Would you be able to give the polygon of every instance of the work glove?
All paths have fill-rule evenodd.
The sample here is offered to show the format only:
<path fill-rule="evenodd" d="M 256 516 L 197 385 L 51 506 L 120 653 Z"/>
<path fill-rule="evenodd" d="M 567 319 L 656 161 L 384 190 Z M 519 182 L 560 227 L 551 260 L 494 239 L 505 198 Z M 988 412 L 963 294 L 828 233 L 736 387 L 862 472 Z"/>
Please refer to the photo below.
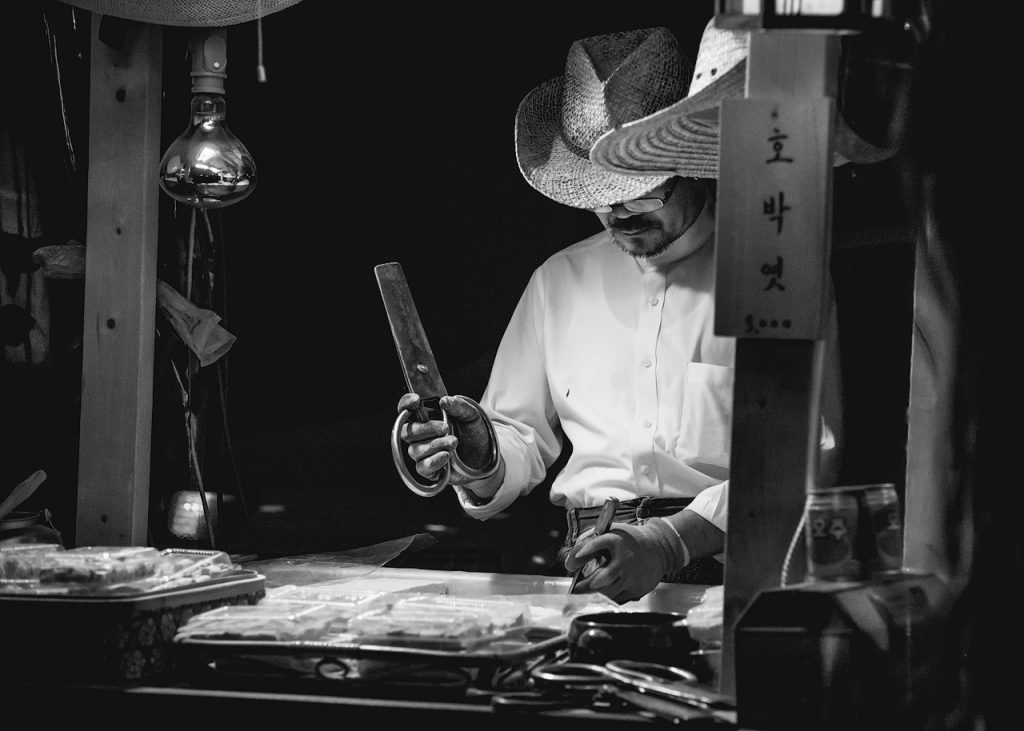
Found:
<path fill-rule="evenodd" d="M 485 421 L 488 417 L 468 403 L 465 397 L 449 395 L 439 398 L 439 407 L 448 414 L 448 424 L 438 418 L 419 423 L 411 419 L 405 423 L 399 436 L 407 445 L 407 453 L 415 465 L 416 472 L 427 480 L 433 481 L 438 472 L 451 460 L 450 450 L 457 450 L 460 459 L 469 467 L 483 469 L 491 459 L 492 447 L 489 429 Z M 420 398 L 415 392 L 402 395 L 398 403 L 398 411 L 409 410 L 414 411 L 420 407 Z M 464 484 L 469 481 L 453 470 L 450 478 L 451 484 Z"/>
<path fill-rule="evenodd" d="M 599 592 L 620 604 L 641 598 L 654 589 L 665 574 L 683 567 L 689 563 L 689 552 L 685 543 L 674 527 L 663 518 L 655 517 L 641 525 L 614 523 L 609 531 L 602 535 L 579 540 L 566 557 L 565 566 L 571 572 L 575 572 L 592 559 L 599 558 L 601 566 L 588 576 L 581 578 L 576 587 L 576 593 Z"/>

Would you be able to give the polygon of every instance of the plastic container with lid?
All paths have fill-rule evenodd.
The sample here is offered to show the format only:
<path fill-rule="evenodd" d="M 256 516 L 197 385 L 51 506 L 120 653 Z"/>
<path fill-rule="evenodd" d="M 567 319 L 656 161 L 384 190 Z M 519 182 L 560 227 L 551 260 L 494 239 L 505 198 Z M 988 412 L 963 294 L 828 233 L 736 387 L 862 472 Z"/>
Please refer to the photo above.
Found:
<path fill-rule="evenodd" d="M 179 641 L 185 638 L 250 641 L 311 641 L 320 639 L 331 630 L 337 612 L 323 604 L 275 602 L 248 606 L 242 605 L 221 607 L 196 615 L 178 629 L 174 640 Z"/>
<path fill-rule="evenodd" d="M 47 509 L 37 511 L 13 511 L 9 513 L 0 520 L 0 547 L 13 544 L 53 544 L 62 545 L 62 536 L 53 523 L 51 512 Z"/>

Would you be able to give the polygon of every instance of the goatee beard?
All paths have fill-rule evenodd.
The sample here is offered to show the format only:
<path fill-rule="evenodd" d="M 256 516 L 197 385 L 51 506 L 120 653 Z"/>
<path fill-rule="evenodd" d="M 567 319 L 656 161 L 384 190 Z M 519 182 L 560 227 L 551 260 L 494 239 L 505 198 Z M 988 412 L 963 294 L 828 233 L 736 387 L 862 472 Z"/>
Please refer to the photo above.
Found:
<path fill-rule="evenodd" d="M 659 255 L 668 249 L 674 243 L 670 240 L 661 242 L 654 250 L 648 251 L 644 251 L 634 250 L 624 245 L 618 238 L 615 231 L 611 230 L 612 238 L 616 246 L 624 253 L 637 260 L 644 260 Z"/>

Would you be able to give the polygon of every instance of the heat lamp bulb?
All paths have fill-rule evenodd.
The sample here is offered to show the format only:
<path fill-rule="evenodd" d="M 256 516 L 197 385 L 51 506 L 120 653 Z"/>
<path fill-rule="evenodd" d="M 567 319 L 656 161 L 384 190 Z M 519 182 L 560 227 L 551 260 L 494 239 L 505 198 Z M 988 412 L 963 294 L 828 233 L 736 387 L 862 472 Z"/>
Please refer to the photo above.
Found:
<path fill-rule="evenodd" d="M 254 160 L 244 145 L 226 126 L 226 102 L 221 94 L 201 93 L 192 96 L 190 125 L 168 148 L 161 160 L 159 178 L 161 188 L 173 199 L 195 208 L 222 208 L 241 201 L 252 192 L 256 184 L 256 170 Z"/>

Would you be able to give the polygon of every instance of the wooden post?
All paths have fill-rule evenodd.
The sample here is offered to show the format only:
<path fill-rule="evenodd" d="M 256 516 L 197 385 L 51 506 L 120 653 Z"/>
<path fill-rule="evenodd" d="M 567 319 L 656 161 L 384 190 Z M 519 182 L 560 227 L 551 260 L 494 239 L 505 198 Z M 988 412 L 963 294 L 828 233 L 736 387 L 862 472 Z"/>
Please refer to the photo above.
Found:
<path fill-rule="evenodd" d="M 918 244 L 915 263 L 914 297 L 908 426 L 907 460 L 905 494 L 904 567 L 950 579 L 960 567 L 948 565 L 950 537 L 945 529 L 946 519 L 956 494 L 955 484 L 956 466 L 953 461 L 953 409 L 960 306 L 953 275 L 941 249 L 922 239 Z M 965 533 L 959 538 L 963 555 L 968 556 L 971 537 Z"/>
<path fill-rule="evenodd" d="M 131 24 L 122 49 L 113 49 L 99 39 L 100 16 L 93 13 L 91 33 L 90 116 L 86 260 L 76 545 L 147 545 L 157 270 L 159 145 L 162 77 L 162 29 L 157 25 Z"/>
<path fill-rule="evenodd" d="M 798 528 L 807 490 L 817 484 L 825 303 L 828 295 L 832 184 L 832 126 L 838 59 L 838 38 L 830 34 L 780 31 L 751 32 L 745 99 L 727 100 L 722 104 L 716 264 L 716 334 L 737 338 L 724 603 L 722 670 L 719 690 L 728 697 L 736 695 L 734 629 L 740 615 L 763 589 L 779 587 L 788 549 Z"/>

